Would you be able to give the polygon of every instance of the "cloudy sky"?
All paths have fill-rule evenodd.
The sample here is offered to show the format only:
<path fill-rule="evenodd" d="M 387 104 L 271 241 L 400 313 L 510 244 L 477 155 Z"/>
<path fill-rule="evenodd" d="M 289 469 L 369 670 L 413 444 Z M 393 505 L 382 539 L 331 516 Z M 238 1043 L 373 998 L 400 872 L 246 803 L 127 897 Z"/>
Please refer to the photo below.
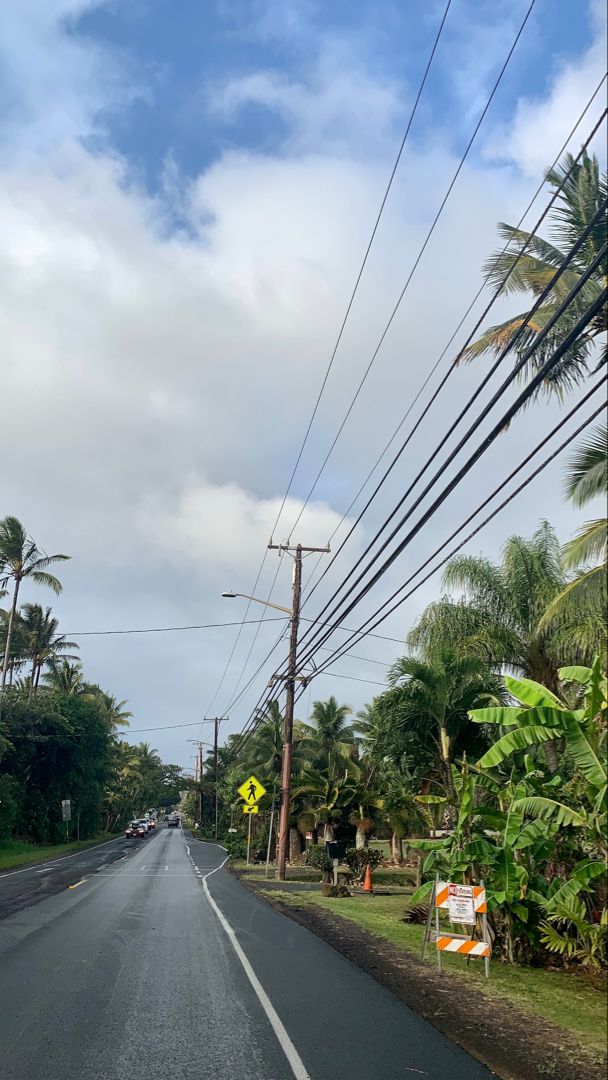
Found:
<path fill-rule="evenodd" d="M 220 599 L 223 589 L 251 592 L 339 328 L 444 6 L 443 0 L 334 0 L 9 0 L 0 6 L 0 368 L 1 514 L 17 514 L 43 549 L 70 553 L 59 599 L 36 590 L 36 600 L 54 604 L 65 632 L 78 638 L 87 675 L 130 703 L 134 741 L 147 737 L 166 759 L 191 766 L 197 727 L 136 734 L 138 729 L 199 723 L 203 716 L 229 712 L 222 732 L 239 731 L 286 649 L 283 642 L 234 707 L 229 708 L 279 636 L 284 624 L 245 625 L 226 671 L 239 626 L 149 634 L 95 636 L 89 632 L 240 621 L 245 602 Z M 295 532 L 292 528 L 383 330 L 527 9 L 530 0 L 453 0 L 439 48 L 317 416 L 274 536 L 319 546 L 339 527 L 334 546 L 351 524 L 341 518 L 479 288 L 481 264 L 496 244 L 496 221 L 515 222 L 603 74 L 605 39 L 601 0 L 537 0 L 514 56 L 383 346 Z M 558 418 L 559 405 L 540 401 L 520 419 L 450 498 L 347 625 L 357 625 L 426 558 Z M 311 619 L 351 566 L 479 380 L 485 360 L 457 372 L 363 521 L 303 611 Z M 556 464 L 470 545 L 494 556 L 509 532 L 529 533 L 547 516 L 565 539 L 579 521 L 562 500 Z M 374 695 L 400 645 L 370 637 L 313 683 L 299 706 L 331 693 L 359 708 Z M 291 566 L 268 553 L 255 592 L 272 600 L 289 605 Z M 401 641 L 419 610 L 441 591 L 437 578 L 424 585 L 378 632 Z M 579 145 L 599 113 L 599 97 L 571 143 Z M 252 604 L 247 619 L 259 619 L 265 610 Z"/>

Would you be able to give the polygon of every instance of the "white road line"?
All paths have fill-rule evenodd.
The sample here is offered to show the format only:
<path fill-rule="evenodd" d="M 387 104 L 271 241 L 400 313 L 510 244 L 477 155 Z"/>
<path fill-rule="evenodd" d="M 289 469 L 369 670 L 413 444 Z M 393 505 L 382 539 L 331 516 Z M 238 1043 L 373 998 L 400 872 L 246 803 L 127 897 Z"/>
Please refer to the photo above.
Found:
<path fill-rule="evenodd" d="M 207 879 L 222 868 L 228 860 L 228 854 L 223 862 L 203 876 L 190 856 L 194 868 L 200 878 L 208 900 L 228 938 L 266 1015 L 276 1037 L 287 1059 L 295 1080 L 311 1080 L 310 1076 L 305 1067 L 288 1033 L 241 946 L 234 930 L 211 895 L 207 883 Z"/>
<path fill-rule="evenodd" d="M 37 870 L 36 873 L 41 874 L 45 873 L 52 872 L 52 868 L 50 866 L 49 868 L 41 869 L 42 870 Z"/>
<path fill-rule="evenodd" d="M 66 856 L 57 858 L 53 860 L 48 860 L 48 864 L 51 866 L 59 862 L 96 850 L 101 847 L 111 843 L 115 843 L 119 839 L 123 837 L 117 837 L 110 840 L 85 848 Z M 33 866 L 25 867 L 19 870 L 13 871 L 8 873 L 0 874 L 0 882 L 4 878 L 25 872 L 35 870 L 37 866 Z"/>

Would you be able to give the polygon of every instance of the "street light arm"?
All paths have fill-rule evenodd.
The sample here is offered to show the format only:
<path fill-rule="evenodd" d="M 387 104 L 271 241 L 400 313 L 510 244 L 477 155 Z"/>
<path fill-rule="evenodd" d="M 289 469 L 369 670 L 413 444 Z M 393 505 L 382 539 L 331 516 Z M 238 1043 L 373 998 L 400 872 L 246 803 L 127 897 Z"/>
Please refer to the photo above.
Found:
<path fill-rule="evenodd" d="M 221 593 L 223 598 L 235 598 L 240 597 L 263 605 L 285 613 L 290 617 L 292 617 L 293 613 L 292 609 L 267 601 L 246 594 L 230 592 Z"/>

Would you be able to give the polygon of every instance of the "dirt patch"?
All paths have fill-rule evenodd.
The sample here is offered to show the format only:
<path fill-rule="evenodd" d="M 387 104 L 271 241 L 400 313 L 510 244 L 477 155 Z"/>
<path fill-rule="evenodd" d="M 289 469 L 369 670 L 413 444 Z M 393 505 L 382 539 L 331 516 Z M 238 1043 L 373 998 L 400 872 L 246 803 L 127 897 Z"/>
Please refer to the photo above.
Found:
<path fill-rule="evenodd" d="M 607 1067 L 592 1054 L 586 1054 L 578 1041 L 558 1027 L 538 1017 L 525 1013 L 504 999 L 499 1002 L 484 998 L 482 1009 L 472 995 L 464 994 L 462 982 L 423 966 L 412 956 L 404 952 L 398 953 L 392 944 L 375 937 L 351 921 L 313 906 L 298 907 L 284 903 L 250 882 L 240 878 L 244 883 L 280 912 L 316 934 L 380 983 L 418 1014 L 505 1080 L 605 1080 Z"/>

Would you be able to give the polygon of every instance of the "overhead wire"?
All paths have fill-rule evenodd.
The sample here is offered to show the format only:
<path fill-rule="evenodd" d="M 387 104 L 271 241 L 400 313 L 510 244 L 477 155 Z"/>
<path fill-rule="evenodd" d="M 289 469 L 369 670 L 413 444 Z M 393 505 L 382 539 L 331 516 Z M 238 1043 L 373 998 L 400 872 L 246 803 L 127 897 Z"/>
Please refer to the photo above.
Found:
<path fill-rule="evenodd" d="M 447 17 L 452 1 L 447 1 L 408 120 L 376 217 L 370 238 L 366 247 L 337 337 L 301 444 L 271 532 L 271 537 L 275 533 L 287 501 L 303 453 L 343 336 L 376 235 L 395 176 L 414 120 Z M 206 711 L 210 712 L 220 692 L 233 659 L 242 631 L 242 626 L 238 632 L 216 690 Z M 268 554 L 266 547 L 251 593 L 254 594 L 261 576 Z M 256 633 L 235 689 L 236 690 L 246 667 L 257 637 Z M 245 619 L 249 611 L 251 600 L 245 610 Z M 270 599 L 274 585 L 274 581 L 269 594 Z"/>
<path fill-rule="evenodd" d="M 303 608 L 320 583 L 328 573 L 358 525 L 362 517 L 378 494 L 420 424 L 456 369 L 464 351 L 470 343 L 495 302 L 503 292 L 507 281 L 528 248 L 524 243 L 505 279 L 497 288 L 475 324 L 417 422 L 366 503 L 324 569 L 322 575 L 311 589 L 310 584 L 322 561 L 321 555 L 306 583 L 302 603 Z M 483 279 L 481 284 L 446 344 L 403 415 L 399 423 L 357 491 L 328 539 L 329 546 L 390 448 L 451 346 L 486 287 L 486 283 Z M 546 184 L 546 174 L 554 169 L 598 94 L 607 77 L 605 73 L 590 97 L 520 217 L 515 227 L 516 231 L 520 229 L 534 203 Z M 553 193 L 543 213 L 530 232 L 531 239 L 535 234 L 562 191 L 574 168 L 593 139 L 606 115 L 604 110 L 591 132 L 581 146 L 572 164 Z M 499 259 L 507 253 L 513 239 L 511 236 L 497 257 Z"/>
<path fill-rule="evenodd" d="M 420 262 L 429 243 L 477 136 L 525 27 L 537 0 L 531 0 L 530 4 L 509 51 L 459 162 L 409 273 L 369 362 L 312 485 L 309 490 L 290 531 L 290 537 L 296 528 L 340 437 L 357 400 L 386 338 Z"/>
<path fill-rule="evenodd" d="M 587 240 L 596 224 L 605 213 L 607 202 L 605 199 L 591 221 L 566 256 L 536 300 L 534 305 L 516 332 L 499 354 L 496 360 L 472 394 L 457 417 L 418 473 L 396 505 L 377 531 L 362 554 L 326 603 L 320 614 L 324 614 L 344 588 L 441 450 L 507 355 L 511 351 L 516 340 L 520 339 L 534 314 L 545 300 Z M 595 271 L 603 262 L 604 254 L 600 253 L 576 282 L 551 318 L 537 334 L 531 346 L 524 352 L 496 392 L 464 434 L 425 488 L 369 561 L 368 565 L 349 587 L 349 594 L 361 581 L 436 482 L 440 479 L 445 469 L 473 436 L 476 429 L 515 380 Z M 319 635 L 320 630 L 309 631 L 303 636 L 309 638 L 309 647 Z M 524 401 L 529 398 L 531 385 L 538 386 L 538 380 L 536 375 L 524 392 Z M 334 609 L 334 615 L 339 609 L 339 602 Z M 346 614 L 352 609 L 352 603 L 347 609 Z"/>

